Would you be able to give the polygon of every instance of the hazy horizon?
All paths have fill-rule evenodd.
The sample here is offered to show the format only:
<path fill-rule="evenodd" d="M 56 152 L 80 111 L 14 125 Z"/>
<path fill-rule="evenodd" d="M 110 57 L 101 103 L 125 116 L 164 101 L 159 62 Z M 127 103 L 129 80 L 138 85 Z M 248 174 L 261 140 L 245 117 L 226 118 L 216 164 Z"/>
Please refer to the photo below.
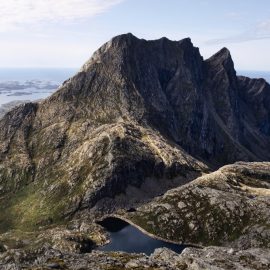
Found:
<path fill-rule="evenodd" d="M 205 59 L 217 52 L 223 47 L 227 47 L 231 52 L 237 70 L 259 70 L 266 71 L 270 70 L 270 56 L 267 52 L 270 45 L 270 2 L 265 0 L 259 2 L 254 0 L 236 1 L 230 0 L 226 1 L 202 0 L 150 0 L 146 1 L 140 0 L 60 0 L 56 1 L 50 0 L 45 1 L 39 0 L 11 0 L 0 2 L 0 33 L 1 37 L 0 52 L 0 67 L 5 68 L 31 67 L 48 68 L 68 68 L 79 67 L 103 44 L 116 35 L 130 32 L 139 38 L 150 39 L 157 39 L 165 36 L 173 40 L 180 40 L 189 36 L 195 46 L 199 47 L 202 55 Z"/>

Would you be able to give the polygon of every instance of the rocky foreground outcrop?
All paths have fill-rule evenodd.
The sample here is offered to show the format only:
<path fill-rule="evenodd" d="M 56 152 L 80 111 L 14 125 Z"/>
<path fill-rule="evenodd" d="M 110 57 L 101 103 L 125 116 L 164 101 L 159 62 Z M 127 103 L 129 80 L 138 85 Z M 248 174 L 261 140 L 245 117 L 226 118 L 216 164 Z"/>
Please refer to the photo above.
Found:
<path fill-rule="evenodd" d="M 209 247 L 203 249 L 187 248 L 180 255 L 168 249 L 158 249 L 149 257 L 142 254 L 130 254 L 118 252 L 106 252 L 94 251 L 88 254 L 75 254 L 65 253 L 52 249 L 44 249 L 39 251 L 39 254 L 27 253 L 20 251 L 8 253 L 4 256 L 0 254 L 0 269 L 7 270 L 27 269 L 32 270 L 68 269 L 77 270 L 85 269 L 102 270 L 122 270 L 126 269 L 135 270 L 145 269 L 154 270 L 198 270 L 202 269 L 209 270 L 229 270 L 234 269 L 245 270 L 268 270 L 270 266 L 269 250 L 263 249 L 249 249 L 241 251 L 227 248 L 213 247 Z"/>
<path fill-rule="evenodd" d="M 270 86 L 262 79 L 251 79 L 236 75 L 230 52 L 225 48 L 207 60 L 202 59 L 198 48 L 194 47 L 190 39 L 171 41 L 165 38 L 153 41 L 141 40 L 128 33 L 114 38 L 99 49 L 75 76 L 66 81 L 52 96 L 38 103 L 26 103 L 7 113 L 0 121 L 0 234 L 0 246 L 1 258 L 8 258 L 10 252 L 31 254 L 43 249 L 56 250 L 77 261 L 75 252 L 88 252 L 97 245 L 106 242 L 106 234 L 94 222 L 106 215 L 119 214 L 157 236 L 169 240 L 202 245 L 222 245 L 238 248 L 269 248 L 269 165 L 270 155 Z M 94 258 L 108 256 L 102 253 L 94 253 L 77 258 Z M 258 265 L 266 265 L 259 253 L 253 258 Z M 219 167 L 237 161 L 248 162 L 225 166 L 214 173 L 209 173 Z M 205 255 L 204 250 L 195 250 L 198 258 Z M 118 258 L 115 265 L 109 261 L 110 269 L 117 269 Z M 128 208 L 136 208 L 136 212 L 126 213 Z M 42 261 L 43 255 L 39 254 L 34 260 Z M 237 256 L 232 265 L 238 264 L 240 260 Z M 225 258 L 220 267 L 225 267 L 227 262 Z M 220 256 L 218 251 L 212 256 Z"/>
<path fill-rule="evenodd" d="M 138 208 L 136 212 L 126 214 L 128 218 L 149 232 L 163 238 L 185 243 L 199 244 L 204 246 L 213 245 L 220 245 L 240 248 L 263 247 L 270 247 L 270 163 L 265 162 L 263 163 L 237 163 L 233 165 L 227 165 L 214 172 L 198 178 L 190 183 L 175 189 L 170 190 L 163 195 Z"/>

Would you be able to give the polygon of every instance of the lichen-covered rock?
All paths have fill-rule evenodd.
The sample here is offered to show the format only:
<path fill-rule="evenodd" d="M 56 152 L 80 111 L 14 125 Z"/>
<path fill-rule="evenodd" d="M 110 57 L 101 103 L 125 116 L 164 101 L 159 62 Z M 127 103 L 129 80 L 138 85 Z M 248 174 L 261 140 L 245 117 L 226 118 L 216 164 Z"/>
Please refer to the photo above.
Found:
<path fill-rule="evenodd" d="M 102 227 L 93 222 L 93 220 L 83 219 L 85 220 L 73 220 L 65 225 L 52 226 L 46 229 L 28 232 L 17 230 L 9 231 L 0 235 L 0 253 L 9 252 L 13 250 L 22 250 L 26 253 L 30 253 L 43 248 L 44 247 L 59 250 L 63 252 L 76 253 L 89 253 L 99 245 L 102 245 L 108 242 L 108 236 Z"/>
<path fill-rule="evenodd" d="M 266 162 L 262 163 L 238 163 L 223 167 L 217 171 L 203 176 L 183 186 L 170 190 L 165 194 L 138 208 L 136 212 L 129 213 L 125 214 L 135 223 L 151 233 L 170 240 L 186 243 L 190 243 L 202 245 L 224 245 L 235 246 L 239 248 L 260 247 L 266 247 L 270 248 L 270 213 L 269 209 L 270 203 L 270 163 Z"/>
<path fill-rule="evenodd" d="M 231 248 L 211 247 L 201 249 L 193 248 L 187 248 L 179 255 L 172 251 L 167 249 L 158 249 L 151 255 L 151 259 L 157 261 L 161 264 L 166 265 L 166 264 L 175 269 L 188 270 L 199 270 L 203 269 L 212 270 L 232 269 L 261 270 L 270 268 L 270 264 L 269 249 L 258 249 L 236 250 Z"/>
<path fill-rule="evenodd" d="M 143 254 L 130 254 L 119 252 L 104 252 L 96 251 L 86 254 L 76 254 L 66 253 L 53 249 L 44 248 L 35 253 L 26 253 L 22 251 L 11 251 L 4 254 L 0 254 L 0 270 L 43 269 L 68 269 L 77 270 L 81 269 L 110 270 L 120 270 L 124 269 L 137 270 L 141 269 L 158 270 L 199 270 L 203 269 L 212 270 L 228 270 L 232 269 L 251 270 L 268 270 L 270 266 L 269 251 L 264 249 L 250 249 L 242 251 L 227 248 L 211 247 L 202 249 L 190 248 L 185 249 L 180 255 L 168 249 L 158 249 L 149 257 Z"/>

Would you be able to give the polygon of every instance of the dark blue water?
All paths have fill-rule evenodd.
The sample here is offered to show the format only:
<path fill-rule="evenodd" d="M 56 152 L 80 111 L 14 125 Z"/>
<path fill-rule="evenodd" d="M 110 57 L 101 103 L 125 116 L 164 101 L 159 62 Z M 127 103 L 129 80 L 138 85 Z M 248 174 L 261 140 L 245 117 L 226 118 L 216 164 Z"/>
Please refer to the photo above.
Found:
<path fill-rule="evenodd" d="M 110 236 L 110 243 L 97 249 L 99 250 L 108 251 L 119 251 L 131 253 L 144 253 L 148 255 L 152 254 L 156 248 L 160 248 L 165 247 L 170 249 L 178 253 L 182 252 L 187 245 L 182 245 L 174 244 L 152 238 L 142 232 L 133 226 L 128 224 L 128 223 L 116 218 L 108 218 L 103 221 L 99 223 L 109 232 Z"/>

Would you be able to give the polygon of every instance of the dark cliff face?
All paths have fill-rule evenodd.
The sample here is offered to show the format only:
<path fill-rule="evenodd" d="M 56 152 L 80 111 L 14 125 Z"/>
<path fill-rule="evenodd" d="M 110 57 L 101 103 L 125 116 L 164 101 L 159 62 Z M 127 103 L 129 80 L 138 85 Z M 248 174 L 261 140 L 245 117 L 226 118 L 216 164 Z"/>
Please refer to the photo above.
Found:
<path fill-rule="evenodd" d="M 116 37 L 99 49 L 94 55 L 84 66 L 80 73 L 64 85 L 62 89 L 50 99 L 48 103 L 63 101 L 67 106 L 56 111 L 51 119 L 59 118 L 62 114 L 65 122 L 67 115 L 90 118 L 93 124 L 99 125 L 116 121 L 120 118 L 127 120 L 132 120 L 144 125 L 150 125 L 178 144 L 191 154 L 213 165 L 218 166 L 240 160 L 268 160 L 270 143 L 269 134 L 269 87 L 266 82 L 259 80 L 250 81 L 241 77 L 237 77 L 229 50 L 225 48 L 204 62 L 198 49 L 193 46 L 189 38 L 175 43 L 165 38 L 154 41 L 147 41 L 138 39 L 131 34 Z"/>
<path fill-rule="evenodd" d="M 253 81 L 253 85 L 244 82 L 243 78 L 236 76 L 231 57 L 228 49 L 222 49 L 221 51 L 206 61 L 206 70 L 207 78 L 205 84 L 205 90 L 211 114 L 214 121 L 210 124 L 212 132 L 216 133 L 211 143 L 215 148 L 214 155 L 222 164 L 231 163 L 237 160 L 246 160 L 251 161 L 258 160 L 269 160 L 270 139 L 269 134 L 265 133 L 260 127 L 269 125 L 269 98 L 266 97 L 269 92 L 269 85 L 263 80 L 248 80 Z M 263 91 L 264 97 L 259 93 Z"/>
<path fill-rule="evenodd" d="M 76 116 L 81 118 L 85 116 L 92 119 L 98 125 L 115 121 L 120 117 L 158 126 L 173 135 L 179 127 L 176 125 L 177 119 L 175 119 L 173 104 L 176 98 L 186 99 L 192 94 L 189 90 L 195 88 L 199 88 L 202 78 L 202 58 L 199 53 L 198 49 L 193 47 L 189 38 L 178 42 L 173 42 L 165 38 L 155 41 L 150 41 L 140 40 L 130 34 L 116 37 L 99 49 L 74 78 L 66 82 L 63 88 L 49 99 L 47 103 L 61 102 L 62 106 L 72 101 L 73 108 L 76 107 Z M 61 112 L 57 111 L 57 117 L 65 112 L 65 109 L 61 107 Z M 181 89 L 174 89 L 173 84 L 177 84 Z M 180 109 L 184 111 L 185 107 Z"/>
<path fill-rule="evenodd" d="M 165 38 L 153 41 L 141 40 L 128 33 L 114 38 L 99 49 L 75 76 L 65 82 L 55 94 L 38 104 L 27 104 L 19 107 L 6 115 L 0 122 L 0 193 L 1 197 L 0 206 L 4 219 L 0 217 L 0 227 L 13 227 L 20 221 L 27 225 L 34 223 L 38 226 L 49 220 L 58 221 L 83 208 L 90 207 L 105 197 L 113 197 L 117 194 L 124 193 L 129 185 L 139 188 L 150 178 L 160 179 L 146 191 L 153 196 L 171 187 L 193 179 L 207 170 L 206 163 L 214 167 L 240 160 L 270 160 L 270 115 L 269 86 L 264 80 L 252 80 L 242 77 L 237 77 L 229 51 L 225 48 L 206 61 L 201 57 L 198 48 L 194 47 L 190 39 L 171 41 Z M 16 195 L 16 199 L 11 199 L 10 192 Z"/>
<path fill-rule="evenodd" d="M 63 87 L 40 107 L 42 121 L 38 122 L 37 128 L 61 121 L 69 121 L 73 118 L 86 118 L 91 120 L 91 125 L 98 126 L 102 124 L 115 122 L 121 119 L 152 127 L 196 157 L 214 166 L 218 166 L 240 160 L 268 160 L 270 143 L 269 104 L 269 86 L 264 80 L 250 80 L 236 76 L 232 59 L 229 51 L 225 48 L 204 62 L 198 50 L 188 38 L 180 41 L 171 41 L 165 38 L 153 41 L 140 40 L 131 34 L 117 36 L 101 47 L 85 65 L 75 77 L 65 83 Z"/>

